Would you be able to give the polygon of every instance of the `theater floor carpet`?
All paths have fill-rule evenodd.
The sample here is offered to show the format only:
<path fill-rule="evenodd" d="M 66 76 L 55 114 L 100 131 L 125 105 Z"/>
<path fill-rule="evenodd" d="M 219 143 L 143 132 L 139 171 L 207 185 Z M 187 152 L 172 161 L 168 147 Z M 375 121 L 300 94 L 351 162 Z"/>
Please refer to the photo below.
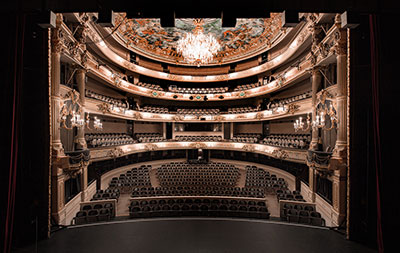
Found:
<path fill-rule="evenodd" d="M 337 252 L 343 253 L 352 252 L 361 252 L 366 253 L 375 251 L 353 242 L 346 240 L 344 236 L 332 230 L 287 224 L 281 222 L 223 218 L 165 218 L 160 219 L 125 220 L 95 225 L 70 227 L 54 233 L 50 239 L 39 242 L 37 248 L 38 252 L 91 252 L 102 253 L 133 252 L 137 253 L 148 252 L 269 252 L 301 253 L 324 252 L 322 253 Z M 16 250 L 13 252 L 35 252 L 35 245 L 22 249 Z"/>

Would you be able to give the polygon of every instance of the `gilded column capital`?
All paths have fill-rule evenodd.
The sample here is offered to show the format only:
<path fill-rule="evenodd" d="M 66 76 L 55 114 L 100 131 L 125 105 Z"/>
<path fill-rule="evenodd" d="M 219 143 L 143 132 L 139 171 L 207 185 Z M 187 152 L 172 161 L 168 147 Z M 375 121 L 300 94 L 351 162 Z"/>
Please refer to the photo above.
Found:
<path fill-rule="evenodd" d="M 347 31 L 344 29 L 340 29 L 334 33 L 334 44 L 332 48 L 330 49 L 337 55 L 346 55 L 347 51 Z"/>
<path fill-rule="evenodd" d="M 63 34 L 61 29 L 59 28 L 53 28 L 51 34 L 51 45 L 52 43 L 51 49 L 52 53 L 60 53 L 62 52 L 64 35 Z"/>

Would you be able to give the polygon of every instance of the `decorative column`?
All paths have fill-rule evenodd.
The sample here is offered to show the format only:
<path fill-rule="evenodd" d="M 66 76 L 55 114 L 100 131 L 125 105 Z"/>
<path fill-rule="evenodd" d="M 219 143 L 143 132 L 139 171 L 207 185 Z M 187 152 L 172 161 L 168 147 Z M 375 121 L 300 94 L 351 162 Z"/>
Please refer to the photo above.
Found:
<path fill-rule="evenodd" d="M 69 167 L 68 158 L 65 154 L 63 146 L 61 142 L 60 133 L 60 109 L 63 102 L 60 96 L 60 68 L 61 54 L 63 46 L 63 34 L 61 30 L 62 14 L 57 14 L 56 27 L 57 28 L 51 29 L 51 97 L 51 131 L 52 163 L 51 182 L 52 194 L 51 198 L 52 204 L 52 208 L 51 212 L 54 219 L 58 223 L 62 222 L 61 214 L 65 204 L 64 193 L 64 180 L 65 178 L 63 169 Z"/>
<path fill-rule="evenodd" d="M 328 168 L 334 171 L 333 178 L 333 214 L 334 216 L 333 221 L 336 225 L 340 225 L 346 216 L 346 185 L 347 163 L 347 29 L 341 29 L 341 21 L 339 13 L 335 18 L 335 25 L 339 28 L 335 35 L 335 40 L 334 51 L 336 55 L 337 63 L 337 98 L 336 96 L 338 122 L 337 133 L 337 137 L 331 160 Z"/>
<path fill-rule="evenodd" d="M 336 99 L 337 103 L 337 115 L 338 119 L 337 138 L 334 151 L 333 152 L 333 157 L 336 159 L 341 159 L 346 164 L 347 150 L 347 53 L 346 55 L 347 47 L 346 43 L 347 35 L 345 29 L 340 29 L 335 35 L 335 44 L 334 49 L 336 54 L 337 64 L 337 95 Z M 340 28 L 340 14 L 339 17 L 339 24 L 337 24 Z"/>
<path fill-rule="evenodd" d="M 60 120 L 59 122 L 60 114 L 60 110 L 62 102 L 60 95 L 60 63 L 62 47 L 62 33 L 60 28 L 60 18 L 63 19 L 58 14 L 57 19 L 57 28 L 52 29 L 51 34 L 52 34 L 51 41 L 52 39 L 51 52 L 51 110 L 52 138 L 51 142 L 52 146 L 52 156 L 55 157 L 65 156 L 63 146 L 61 142 L 60 133 Z"/>
<path fill-rule="evenodd" d="M 322 79 L 322 75 L 320 71 L 321 67 L 314 67 L 311 69 L 312 79 L 312 122 L 316 120 L 316 116 L 317 92 L 319 91 L 321 84 Z M 321 141 L 320 138 L 319 129 L 312 129 L 312 139 L 310 145 L 310 149 L 313 150 L 318 150 L 318 143 L 319 145 Z"/>
<path fill-rule="evenodd" d="M 85 116 L 85 108 L 84 110 L 85 104 L 85 92 L 86 76 L 86 72 L 84 69 L 80 68 L 76 70 L 76 78 L 77 82 L 78 90 L 80 94 L 80 105 L 82 106 L 81 115 L 80 115 L 82 119 L 86 119 Z M 79 127 L 77 130 L 77 134 L 74 141 L 76 145 L 76 149 L 78 150 L 82 150 L 87 149 L 87 144 L 85 140 L 84 133 L 85 135 L 85 127 L 83 126 L 84 127 Z"/>

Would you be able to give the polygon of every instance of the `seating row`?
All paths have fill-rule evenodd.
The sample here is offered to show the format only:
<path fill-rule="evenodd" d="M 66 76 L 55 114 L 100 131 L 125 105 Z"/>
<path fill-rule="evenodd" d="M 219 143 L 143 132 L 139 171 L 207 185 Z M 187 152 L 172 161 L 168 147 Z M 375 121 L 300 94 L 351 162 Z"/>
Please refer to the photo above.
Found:
<path fill-rule="evenodd" d="M 294 102 L 311 97 L 311 91 L 308 91 L 301 94 L 294 96 L 289 97 L 287 98 L 275 99 L 269 102 L 266 107 L 268 108 L 266 109 L 273 109 L 279 107 L 281 107 L 287 104 Z"/>
<path fill-rule="evenodd" d="M 150 89 L 156 90 L 159 91 L 163 91 L 163 87 L 162 89 L 161 86 L 156 84 L 152 84 L 143 82 L 138 82 L 136 85 Z"/>
<path fill-rule="evenodd" d="M 245 142 L 254 143 L 258 143 L 260 138 L 261 138 L 261 134 L 249 133 L 243 133 L 239 134 L 235 134 L 231 139 L 231 141 L 236 142 Z"/>
<path fill-rule="evenodd" d="M 131 218 L 160 217 L 188 216 L 223 217 L 231 217 L 254 218 L 269 219 L 270 215 L 264 201 L 254 201 L 255 205 L 249 205 L 249 202 L 241 202 L 238 200 L 231 200 L 225 199 L 221 200 L 217 199 L 185 198 L 187 199 L 180 198 L 176 199 L 160 200 L 138 201 L 132 200 L 129 208 Z"/>
<path fill-rule="evenodd" d="M 127 109 L 128 107 L 128 106 L 127 102 L 121 99 L 111 98 L 113 97 L 102 95 L 100 94 L 90 90 L 85 90 L 85 96 L 91 98 L 104 102 L 117 106 L 121 108 Z"/>
<path fill-rule="evenodd" d="M 255 112 L 260 110 L 260 106 L 256 107 L 256 108 L 248 106 L 246 107 L 242 107 L 228 108 L 228 114 L 235 114 L 244 113 Z"/>
<path fill-rule="evenodd" d="M 112 146 L 121 145 L 132 144 L 138 142 L 132 138 L 132 137 L 125 133 L 98 133 L 94 134 L 88 133 L 86 134 L 85 135 L 85 139 L 87 143 L 88 147 L 93 147 L 91 148 L 98 147 Z"/>
<path fill-rule="evenodd" d="M 320 213 L 316 211 L 314 207 L 309 205 L 296 204 L 284 203 L 282 209 L 281 207 L 280 216 L 281 220 L 292 222 L 305 224 L 317 226 L 325 226 L 325 220 L 322 218 Z"/>
<path fill-rule="evenodd" d="M 143 143 L 152 142 L 159 142 L 166 141 L 166 139 L 159 133 L 136 133 L 135 135 L 138 141 Z"/>
<path fill-rule="evenodd" d="M 104 203 L 94 203 L 92 204 L 88 203 L 81 205 L 80 210 L 79 210 L 74 218 L 74 223 L 75 225 L 79 225 L 89 223 L 100 221 L 109 221 L 109 220 L 114 218 L 115 216 L 115 207 L 113 202 L 106 202 Z"/>
<path fill-rule="evenodd" d="M 215 115 L 220 113 L 220 109 L 200 109 L 190 109 L 178 108 L 176 112 L 177 114 L 192 115 L 198 115 L 196 116 L 205 115 Z"/>
<path fill-rule="evenodd" d="M 178 93 L 193 94 L 211 94 L 222 93 L 227 92 L 229 88 L 227 87 L 220 87 L 202 88 L 190 88 L 180 87 L 170 86 L 169 89 L 169 91 Z"/>
<path fill-rule="evenodd" d="M 148 106 L 147 104 L 146 106 L 140 107 L 139 111 L 145 112 L 156 113 L 167 113 L 169 112 L 168 108 L 164 107 Z"/>
<path fill-rule="evenodd" d="M 240 91 L 254 88 L 259 87 L 264 85 L 260 82 L 256 82 L 254 83 L 246 84 L 242 85 L 238 85 L 235 89 L 234 87 L 234 91 Z"/>
<path fill-rule="evenodd" d="M 223 140 L 221 136 L 203 136 L 185 135 L 178 135 L 180 136 L 176 136 L 175 139 L 177 141 L 211 141 L 218 142 Z"/>
<path fill-rule="evenodd" d="M 309 145 L 310 141 L 310 135 L 306 135 L 300 134 L 299 135 L 293 134 L 276 134 L 274 135 L 270 135 L 264 138 L 262 142 L 265 144 L 270 145 L 283 147 L 294 148 L 303 149 L 307 149 Z"/>
<path fill-rule="evenodd" d="M 145 197 L 168 196 L 216 196 L 239 197 L 265 198 L 265 190 L 261 188 L 245 188 L 226 186 L 215 186 L 193 185 L 190 186 L 179 186 L 151 187 L 137 188 L 132 191 L 131 197 L 135 198 L 138 197 Z"/>

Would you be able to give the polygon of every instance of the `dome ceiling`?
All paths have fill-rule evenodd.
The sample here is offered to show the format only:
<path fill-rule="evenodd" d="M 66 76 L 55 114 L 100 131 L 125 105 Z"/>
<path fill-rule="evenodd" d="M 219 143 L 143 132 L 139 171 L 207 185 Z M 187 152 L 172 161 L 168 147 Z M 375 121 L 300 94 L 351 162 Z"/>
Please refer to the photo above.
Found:
<path fill-rule="evenodd" d="M 203 27 L 205 35 L 210 33 L 220 42 L 221 48 L 217 55 L 208 65 L 224 64 L 243 60 L 261 53 L 270 48 L 274 41 L 282 32 L 281 17 L 281 13 L 271 13 L 270 18 L 237 19 L 236 27 L 232 28 L 221 28 L 221 19 L 215 18 L 208 18 L 203 20 Z M 177 41 L 186 33 L 192 32 L 195 27 L 194 19 L 175 19 L 175 27 L 161 28 L 159 19 L 130 19 L 126 18 L 124 13 L 118 13 L 116 20 L 116 27 L 118 27 L 115 33 L 117 37 L 128 49 L 152 59 L 159 61 L 181 65 L 188 65 L 181 56 L 177 53 L 176 46 Z"/>

